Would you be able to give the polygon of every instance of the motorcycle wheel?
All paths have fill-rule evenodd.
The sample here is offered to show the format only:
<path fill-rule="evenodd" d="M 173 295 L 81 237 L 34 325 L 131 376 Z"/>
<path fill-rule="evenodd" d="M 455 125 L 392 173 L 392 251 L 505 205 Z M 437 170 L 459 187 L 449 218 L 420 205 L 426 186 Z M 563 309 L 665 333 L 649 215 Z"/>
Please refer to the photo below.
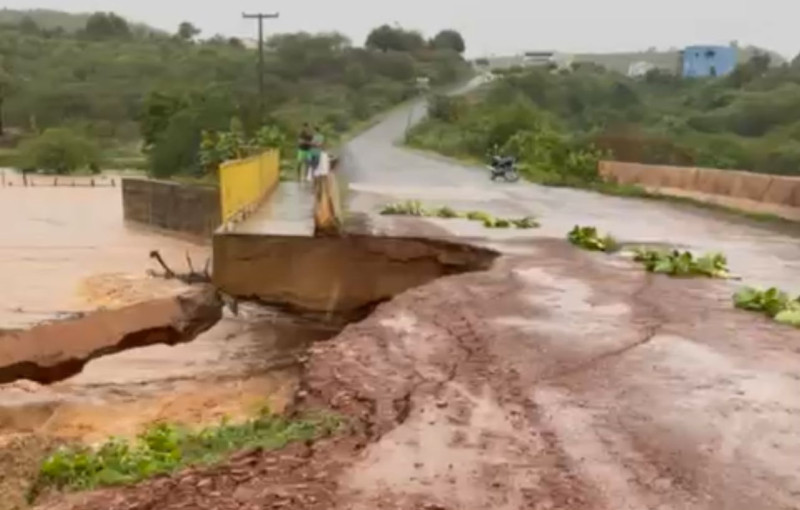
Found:
<path fill-rule="evenodd" d="M 518 173 L 516 172 L 509 172 L 505 174 L 505 180 L 512 183 L 518 181 L 520 177 Z"/>

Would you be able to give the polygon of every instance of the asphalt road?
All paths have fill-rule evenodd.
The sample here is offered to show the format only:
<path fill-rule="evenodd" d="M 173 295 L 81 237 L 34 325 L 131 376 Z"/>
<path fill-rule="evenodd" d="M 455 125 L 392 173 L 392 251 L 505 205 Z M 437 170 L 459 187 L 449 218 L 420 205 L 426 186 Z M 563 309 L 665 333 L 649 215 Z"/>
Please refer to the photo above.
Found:
<path fill-rule="evenodd" d="M 658 243 L 699 251 L 720 251 L 728 256 L 732 270 L 748 284 L 781 287 L 800 294 L 800 245 L 797 241 L 800 228 L 780 227 L 689 205 L 649 200 L 613 197 L 574 189 L 552 188 L 524 182 L 513 184 L 491 182 L 486 169 L 462 164 L 446 158 L 401 147 L 406 129 L 425 115 L 425 104 L 421 100 L 394 111 L 373 127 L 351 141 L 343 150 L 345 172 L 352 188 L 357 192 L 401 199 L 431 200 L 439 204 L 480 206 L 483 210 L 506 215 L 535 215 L 544 225 L 537 235 L 562 238 L 575 224 L 593 225 L 625 242 Z M 377 200 L 360 200 L 355 201 L 355 209 L 369 209 L 377 206 Z"/>

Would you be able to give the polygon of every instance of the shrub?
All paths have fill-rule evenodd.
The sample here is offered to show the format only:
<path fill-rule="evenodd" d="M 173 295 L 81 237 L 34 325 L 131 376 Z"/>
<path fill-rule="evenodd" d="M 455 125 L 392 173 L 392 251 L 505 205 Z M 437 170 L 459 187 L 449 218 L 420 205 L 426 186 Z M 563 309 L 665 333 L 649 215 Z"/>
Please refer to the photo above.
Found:
<path fill-rule="evenodd" d="M 41 169 L 61 174 L 69 173 L 82 168 L 96 167 L 99 156 L 99 149 L 95 143 L 77 132 L 66 128 L 50 128 L 39 136 L 25 141 L 20 145 L 20 160 L 23 166 L 27 168 Z"/>
<path fill-rule="evenodd" d="M 436 94 L 429 99 L 428 112 L 431 118 L 451 123 L 459 120 L 462 116 L 466 107 L 464 99 L 460 97 L 453 97 L 441 94 Z"/>

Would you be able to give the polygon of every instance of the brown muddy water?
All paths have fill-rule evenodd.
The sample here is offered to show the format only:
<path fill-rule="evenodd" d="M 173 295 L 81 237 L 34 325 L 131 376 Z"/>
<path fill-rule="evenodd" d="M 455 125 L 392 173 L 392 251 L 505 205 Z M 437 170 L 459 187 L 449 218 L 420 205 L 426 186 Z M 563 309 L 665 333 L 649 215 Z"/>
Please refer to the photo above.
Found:
<path fill-rule="evenodd" d="M 150 250 L 160 250 L 167 262 L 183 268 L 187 252 L 199 266 L 210 256 L 210 248 L 206 245 L 180 239 L 124 224 L 120 187 L 73 188 L 69 187 L 7 187 L 0 187 L 0 280 L 3 290 L 0 294 L 0 328 L 17 328 L 28 327 L 44 320 L 52 320 L 69 313 L 92 310 L 102 306 L 118 306 L 177 291 L 175 284 L 146 277 L 146 269 L 158 269 L 148 257 Z"/>
<path fill-rule="evenodd" d="M 249 416 L 266 406 L 281 412 L 293 394 L 298 378 L 298 356 L 311 342 L 333 337 L 341 327 L 297 318 L 253 305 L 240 305 L 238 317 L 227 312 L 221 322 L 191 342 L 173 347 L 157 346 L 136 349 L 91 361 L 80 374 L 47 387 L 26 380 L 0 386 L 0 459 L 5 446 L 23 437 L 37 437 L 38 445 L 51 439 L 97 442 L 112 436 L 133 436 L 152 423 L 167 421 L 198 426 L 217 422 L 224 417 L 235 420 Z M 185 291 L 184 285 L 147 276 L 147 269 L 159 269 L 147 255 L 157 249 L 175 270 L 186 271 L 186 253 L 200 266 L 211 253 L 208 244 L 180 239 L 123 223 L 120 187 L 0 187 L 0 215 L 3 219 L 0 238 L 0 329 L 18 329 L 60 318 L 71 313 L 118 307 Z M 9 480 L 19 466 L 0 465 L 0 496 L 6 497 L 3 479 Z"/>
<path fill-rule="evenodd" d="M 236 421 L 251 416 L 265 407 L 281 412 L 294 394 L 299 372 L 299 360 L 311 343 L 329 338 L 339 331 L 338 327 L 296 318 L 255 305 L 242 304 L 238 316 L 227 315 L 221 322 L 192 342 L 172 347 L 160 345 L 127 351 L 90 362 L 79 375 L 46 387 L 26 380 L 0 386 L 0 436 L 24 433 L 37 433 L 61 439 L 96 442 L 112 436 L 133 436 L 152 423 L 169 422 L 196 426 L 214 423 L 226 418 Z"/>

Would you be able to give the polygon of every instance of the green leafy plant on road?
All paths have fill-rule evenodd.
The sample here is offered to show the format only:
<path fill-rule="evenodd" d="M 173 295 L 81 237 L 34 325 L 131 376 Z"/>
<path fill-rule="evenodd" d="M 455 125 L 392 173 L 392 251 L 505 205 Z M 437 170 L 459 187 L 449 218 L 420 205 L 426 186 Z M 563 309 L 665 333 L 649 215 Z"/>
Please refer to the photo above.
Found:
<path fill-rule="evenodd" d="M 601 251 L 609 253 L 619 250 L 619 244 L 614 237 L 608 234 L 603 236 L 598 231 L 596 227 L 590 226 L 576 226 L 568 233 L 568 240 L 574 245 L 590 251 Z"/>
<path fill-rule="evenodd" d="M 538 228 L 540 225 L 536 219 L 530 216 L 528 216 L 520 219 L 512 220 L 511 221 L 514 226 L 519 229 L 529 229 Z"/>
<path fill-rule="evenodd" d="M 435 211 L 435 215 L 440 218 L 450 219 L 451 218 L 456 218 L 461 217 L 459 213 L 449 207 L 445 206 L 440 208 Z"/>
<path fill-rule="evenodd" d="M 414 200 L 403 202 L 391 203 L 384 206 L 381 210 L 380 215 L 395 215 L 421 217 L 436 217 L 446 219 L 462 218 L 483 223 L 484 227 L 500 229 L 506 228 L 529 229 L 537 228 L 541 225 L 531 216 L 516 219 L 506 218 L 497 218 L 486 212 L 482 211 L 470 211 L 463 213 L 446 206 L 435 209 L 429 209 L 425 207 L 418 201 Z"/>
<path fill-rule="evenodd" d="M 690 252 L 675 250 L 670 251 L 639 248 L 634 251 L 634 260 L 643 264 L 647 271 L 679 277 L 703 276 L 711 278 L 729 278 L 730 276 L 725 255 L 718 253 L 710 253 L 697 258 Z"/>
<path fill-rule="evenodd" d="M 98 447 L 74 446 L 61 448 L 48 457 L 42 464 L 34 493 L 50 488 L 62 490 L 84 490 L 102 486 L 130 484 L 158 475 L 170 473 L 187 466 L 212 464 L 222 461 L 228 453 L 247 448 L 278 449 L 293 441 L 310 440 L 333 433 L 340 425 L 340 418 L 327 414 L 309 416 L 298 419 L 289 419 L 264 411 L 256 418 L 240 424 L 223 423 L 197 431 L 167 424 L 155 425 L 132 440 L 113 438 Z"/>
<path fill-rule="evenodd" d="M 421 217 L 430 216 L 430 212 L 422 206 L 421 202 L 414 200 L 410 200 L 408 201 L 388 204 L 383 207 L 381 211 L 381 215 L 396 215 Z"/>
<path fill-rule="evenodd" d="M 779 289 L 773 287 L 766 290 L 757 289 L 752 287 L 746 287 L 741 289 L 735 294 L 733 299 L 736 307 L 741 309 L 759 312 L 761 312 L 778 322 L 796 327 L 800 327 L 800 298 L 792 298 L 785 292 Z"/>
<path fill-rule="evenodd" d="M 493 218 L 482 221 L 485 228 L 502 229 L 506 229 L 511 227 L 512 225 L 511 221 L 503 218 Z"/>

